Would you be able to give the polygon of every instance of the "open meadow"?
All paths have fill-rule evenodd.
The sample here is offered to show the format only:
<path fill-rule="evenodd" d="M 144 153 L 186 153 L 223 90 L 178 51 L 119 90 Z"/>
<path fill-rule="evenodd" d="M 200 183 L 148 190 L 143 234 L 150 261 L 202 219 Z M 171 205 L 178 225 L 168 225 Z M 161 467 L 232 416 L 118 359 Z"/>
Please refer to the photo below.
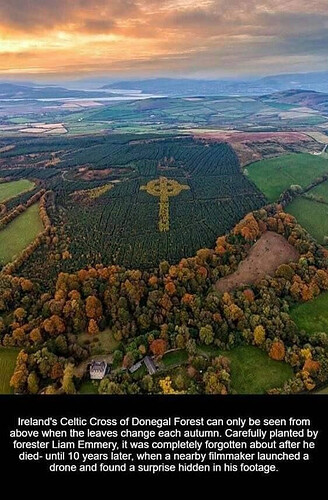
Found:
<path fill-rule="evenodd" d="M 292 185 L 299 185 L 304 188 L 313 182 L 316 178 L 328 173 L 328 161 L 322 157 L 304 153 L 302 154 L 294 154 L 282 156 L 275 158 L 262 160 L 252 164 L 247 167 L 249 177 L 264 194 L 270 202 L 276 201 L 282 193 Z"/>
<path fill-rule="evenodd" d="M 43 229 L 42 221 L 39 215 L 39 211 L 38 202 L 30 207 L 24 212 L 16 218 L 0 231 L 0 263 L 5 264 L 9 262 L 30 244 Z"/>
<path fill-rule="evenodd" d="M 296 306 L 291 309 L 290 316 L 297 325 L 300 330 L 303 330 L 311 334 L 322 332 L 328 333 L 328 293 L 323 293 L 311 301 Z"/>
<path fill-rule="evenodd" d="M 199 351 L 208 356 L 217 356 L 222 355 L 228 358 L 231 363 L 231 382 L 233 391 L 237 394 L 263 394 L 267 391 L 273 388 L 280 387 L 289 379 L 293 376 L 293 370 L 287 363 L 271 360 L 266 353 L 253 346 L 240 346 L 235 348 L 230 351 L 224 351 L 208 346 L 201 346 Z"/>
<path fill-rule="evenodd" d="M 29 180 L 25 179 L 20 179 L 20 180 L 9 182 L 0 183 L 0 204 L 24 192 L 31 191 L 34 187 L 34 183 Z M 1 177 L 1 171 L 0 174 Z"/>
<path fill-rule="evenodd" d="M 6 348 L 0 347 L 0 394 L 8 394 L 12 392 L 10 385 L 10 380 L 15 368 L 16 360 L 19 350 L 15 348 Z"/>
<path fill-rule="evenodd" d="M 321 244 L 325 243 L 325 237 L 328 236 L 328 204 L 324 204 L 304 197 L 297 197 L 287 206 L 286 211 L 295 217 L 300 224 Z"/>

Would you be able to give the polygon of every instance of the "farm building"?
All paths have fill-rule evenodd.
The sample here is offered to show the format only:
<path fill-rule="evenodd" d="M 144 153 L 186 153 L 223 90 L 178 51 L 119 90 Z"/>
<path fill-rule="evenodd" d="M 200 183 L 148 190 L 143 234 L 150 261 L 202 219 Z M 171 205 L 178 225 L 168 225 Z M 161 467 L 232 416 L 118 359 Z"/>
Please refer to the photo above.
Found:
<path fill-rule="evenodd" d="M 152 358 L 148 356 L 146 356 L 143 361 L 147 369 L 149 374 L 152 375 L 157 372 L 157 368 Z"/>
<path fill-rule="evenodd" d="M 129 368 L 129 372 L 132 373 L 136 372 L 141 366 L 142 364 L 142 360 L 138 362 L 133 365 Z"/>
<path fill-rule="evenodd" d="M 129 368 L 129 372 L 132 373 L 136 372 L 142 365 L 142 363 L 144 363 L 146 367 L 149 374 L 152 375 L 156 373 L 157 369 L 157 368 L 152 358 L 148 356 L 145 356 L 144 358 L 133 365 Z"/>
<path fill-rule="evenodd" d="M 103 379 L 106 374 L 108 366 L 107 362 L 103 361 L 92 361 L 89 368 L 90 378 L 93 380 L 99 380 Z"/>

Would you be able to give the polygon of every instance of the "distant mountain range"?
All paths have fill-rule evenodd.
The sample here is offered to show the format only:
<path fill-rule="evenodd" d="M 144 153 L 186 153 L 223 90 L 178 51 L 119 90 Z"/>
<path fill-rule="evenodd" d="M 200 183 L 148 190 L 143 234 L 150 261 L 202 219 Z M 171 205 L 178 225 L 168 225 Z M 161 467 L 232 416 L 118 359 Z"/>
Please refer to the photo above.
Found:
<path fill-rule="evenodd" d="M 55 84 L 45 84 L 22 81 L 0 81 L 0 99 L 26 99 L 85 98 L 94 99 L 104 97 L 119 97 L 120 90 L 126 94 L 138 92 L 144 94 L 173 97 L 239 95 L 266 95 L 284 91 L 295 90 L 314 91 L 328 93 L 328 72 L 293 74 L 287 74 L 268 76 L 262 78 L 249 80 L 212 80 L 190 79 L 159 78 L 140 80 L 128 80 L 115 82 L 100 78 L 89 79 L 66 83 L 68 88 Z"/>
<path fill-rule="evenodd" d="M 217 95 L 258 95 L 294 89 L 312 90 L 322 92 L 328 92 L 328 72 L 319 72 L 315 73 L 288 74 L 269 76 L 254 80 L 206 80 L 184 79 L 160 78 L 141 80 L 123 81 L 107 84 L 100 88 L 103 90 L 117 89 L 127 91 L 139 91 L 143 93 L 173 96 Z"/>
<path fill-rule="evenodd" d="M 46 85 L 48 86 L 42 86 L 38 84 L 27 84 L 11 83 L 5 82 L 7 83 L 0 83 L 0 99 L 40 99 L 63 98 L 89 98 L 110 97 L 112 94 L 108 92 L 98 90 L 96 91 L 72 90 L 61 87 Z"/>

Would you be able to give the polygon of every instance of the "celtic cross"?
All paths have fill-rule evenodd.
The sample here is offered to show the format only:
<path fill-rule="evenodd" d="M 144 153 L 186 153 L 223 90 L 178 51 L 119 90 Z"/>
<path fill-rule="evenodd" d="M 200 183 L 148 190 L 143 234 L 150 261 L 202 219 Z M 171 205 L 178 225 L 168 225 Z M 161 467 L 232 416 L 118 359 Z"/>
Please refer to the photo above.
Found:
<path fill-rule="evenodd" d="M 177 180 L 168 179 L 165 177 L 159 177 L 159 179 L 153 180 L 148 182 L 145 186 L 141 186 L 140 189 L 146 191 L 148 194 L 159 197 L 159 219 L 158 226 L 160 232 L 165 232 L 169 231 L 169 198 L 180 194 L 182 190 L 186 190 L 191 189 L 186 185 L 181 185 Z"/>

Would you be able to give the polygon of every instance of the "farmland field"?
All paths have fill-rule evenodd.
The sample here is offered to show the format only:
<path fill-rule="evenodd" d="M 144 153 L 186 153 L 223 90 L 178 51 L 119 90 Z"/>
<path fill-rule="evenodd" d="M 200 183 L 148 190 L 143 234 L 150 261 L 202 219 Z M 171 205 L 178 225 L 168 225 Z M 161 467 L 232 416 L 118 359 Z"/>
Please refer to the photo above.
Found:
<path fill-rule="evenodd" d="M 295 306 L 290 312 L 290 316 L 297 325 L 299 329 L 304 330 L 308 333 L 312 333 L 324 332 L 328 334 L 328 293 L 323 293 L 311 301 L 306 303 Z"/>
<path fill-rule="evenodd" d="M 316 198 L 317 198 L 321 201 L 323 201 L 328 204 L 328 181 L 326 181 L 311 189 L 312 190 L 308 193 Z"/>
<path fill-rule="evenodd" d="M 43 230 L 43 226 L 39 214 L 37 203 L 30 207 L 23 213 L 17 217 L 10 223 L 0 231 L 0 263 L 5 264 L 9 262 L 34 240 L 37 235 Z"/>
<path fill-rule="evenodd" d="M 276 201 L 282 193 L 292 185 L 298 185 L 305 187 L 310 184 L 313 180 L 322 175 L 328 173 L 328 162 L 325 158 L 304 153 L 305 154 L 294 154 L 260 161 L 248 166 L 247 168 L 250 178 L 265 195 L 270 202 Z"/>
<path fill-rule="evenodd" d="M 22 193 L 30 190 L 34 188 L 34 183 L 29 180 L 21 179 L 22 180 L 14 181 L 10 182 L 0 183 L 0 203 L 10 199 Z"/>
<path fill-rule="evenodd" d="M 0 347 L 0 394 L 8 394 L 12 392 L 9 383 L 15 367 L 16 360 L 19 350 L 15 348 L 6 348 Z"/>
<path fill-rule="evenodd" d="M 297 197 L 287 206 L 286 211 L 295 217 L 300 224 L 320 243 L 324 243 L 324 239 L 328 234 L 328 205 L 302 197 Z"/>
<path fill-rule="evenodd" d="M 235 348 L 230 351 L 221 351 L 207 346 L 201 346 L 201 351 L 209 355 L 223 355 L 230 359 L 231 363 L 231 375 L 232 389 L 238 394 L 262 394 L 273 388 L 280 387 L 289 379 L 293 376 L 293 370 L 287 363 L 271 360 L 266 353 L 255 347 L 251 346 L 242 346 Z"/>

